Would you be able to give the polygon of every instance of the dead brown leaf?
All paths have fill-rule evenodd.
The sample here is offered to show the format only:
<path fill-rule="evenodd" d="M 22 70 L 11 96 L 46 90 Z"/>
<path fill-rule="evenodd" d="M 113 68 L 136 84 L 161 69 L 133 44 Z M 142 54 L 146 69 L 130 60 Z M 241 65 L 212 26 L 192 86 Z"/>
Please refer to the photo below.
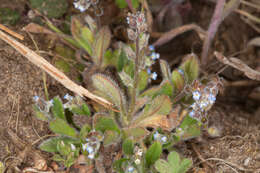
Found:
<path fill-rule="evenodd" d="M 244 73 L 247 77 L 251 79 L 260 81 L 260 72 L 259 72 L 255 70 L 254 70 L 247 65 L 242 61 L 238 59 L 233 57 L 229 58 L 229 59 L 224 56 L 220 53 L 216 51 L 214 53 L 217 59 L 218 60 L 224 64 L 228 65 L 240 71 L 244 72 Z"/>
<path fill-rule="evenodd" d="M 54 34 L 54 32 L 50 31 L 50 30 L 43 27 L 39 25 L 34 23 L 31 23 L 21 29 L 24 31 L 26 31 L 31 33 L 35 33 L 48 34 Z"/>
<path fill-rule="evenodd" d="M 149 127 L 158 128 L 158 127 L 162 128 L 162 129 L 167 131 L 171 131 L 177 127 L 180 123 L 181 121 L 179 117 L 179 113 L 181 108 L 180 107 L 176 107 L 173 112 L 172 112 L 168 115 L 154 115 L 149 117 L 145 119 L 139 123 L 138 122 L 138 126 L 145 127 Z"/>
<path fill-rule="evenodd" d="M 160 46 L 170 41 L 177 36 L 183 33 L 191 30 L 195 30 L 203 41 L 204 37 L 205 39 L 206 33 L 202 28 L 197 25 L 193 24 L 187 24 L 189 25 L 180 26 L 182 27 L 175 28 L 165 33 L 163 33 L 163 35 L 152 45 L 156 46 Z"/>

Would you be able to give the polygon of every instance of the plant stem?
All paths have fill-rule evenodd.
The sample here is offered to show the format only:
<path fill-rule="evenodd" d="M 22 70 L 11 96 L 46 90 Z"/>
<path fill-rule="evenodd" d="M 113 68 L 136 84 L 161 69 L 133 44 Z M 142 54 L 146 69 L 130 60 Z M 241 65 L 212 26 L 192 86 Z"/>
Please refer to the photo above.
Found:
<path fill-rule="evenodd" d="M 135 48 L 135 55 L 136 53 L 135 61 L 135 65 L 134 78 L 133 91 L 132 89 L 131 100 L 132 98 L 131 102 L 129 116 L 129 118 L 133 116 L 132 114 L 133 114 L 135 108 L 136 98 L 136 94 L 138 85 L 139 77 L 139 57 L 140 59 L 139 54 L 139 34 L 140 36 L 139 32 L 137 35 L 138 35 L 135 42 L 136 47 Z"/>

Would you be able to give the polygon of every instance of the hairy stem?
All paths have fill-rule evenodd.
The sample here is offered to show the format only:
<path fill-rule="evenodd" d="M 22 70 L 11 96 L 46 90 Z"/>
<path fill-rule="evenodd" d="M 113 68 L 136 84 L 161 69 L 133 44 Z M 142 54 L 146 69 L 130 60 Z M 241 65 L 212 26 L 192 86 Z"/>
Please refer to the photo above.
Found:
<path fill-rule="evenodd" d="M 134 81 L 131 97 L 132 100 L 131 101 L 130 109 L 129 113 L 129 117 L 130 117 L 134 116 L 132 115 L 134 111 L 135 107 L 137 91 L 138 84 L 139 78 L 139 63 L 140 59 L 139 54 L 139 34 L 137 34 L 138 36 L 136 39 L 135 46 L 136 44 L 135 51 L 136 56 L 135 61 L 135 66 L 134 77 Z"/>

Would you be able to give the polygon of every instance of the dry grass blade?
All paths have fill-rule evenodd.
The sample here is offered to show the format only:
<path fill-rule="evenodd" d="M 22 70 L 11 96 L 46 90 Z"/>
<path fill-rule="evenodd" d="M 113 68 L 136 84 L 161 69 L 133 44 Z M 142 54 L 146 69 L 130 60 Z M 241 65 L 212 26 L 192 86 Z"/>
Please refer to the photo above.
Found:
<path fill-rule="evenodd" d="M 217 60 L 218 60 L 224 64 L 225 64 L 237 69 L 238 70 L 244 72 L 244 73 L 247 77 L 251 79 L 260 81 L 260 72 L 254 70 L 250 68 L 250 67 L 240 60 L 236 58 L 232 58 L 234 57 L 227 59 L 229 58 L 224 57 L 221 53 L 215 51 L 214 53 L 217 58 Z"/>
<path fill-rule="evenodd" d="M 78 85 L 68 78 L 67 76 L 52 65 L 46 60 L 42 57 L 40 56 L 30 49 L 6 34 L 1 31 L 0 32 L 0 38 L 6 42 L 14 48 L 25 57 L 34 64 L 39 67 L 46 72 L 63 85 L 70 90 L 79 95 L 87 97 L 93 100 L 106 107 L 107 107 L 111 108 L 112 104 L 104 99 L 93 94 L 86 89 L 81 86 Z"/>
<path fill-rule="evenodd" d="M 1 29 L 13 36 L 21 40 L 24 40 L 24 37 L 21 35 L 11 30 L 4 26 L 5 25 L 0 24 L 0 29 Z"/>
<path fill-rule="evenodd" d="M 260 37 L 255 37 L 257 38 L 253 38 L 253 39 L 249 41 L 248 46 L 256 46 L 260 47 Z"/>
<path fill-rule="evenodd" d="M 32 33 L 36 33 L 49 34 L 54 34 L 54 32 L 50 31 L 50 30 L 43 27 L 39 25 L 34 23 L 31 23 L 29 24 L 24 27 L 23 28 L 22 30 Z"/>
<path fill-rule="evenodd" d="M 179 27 L 175 29 L 173 29 L 163 34 L 153 45 L 156 46 L 160 46 L 170 41 L 177 36 L 183 33 L 191 30 L 195 30 L 203 40 L 204 36 L 205 38 L 205 31 L 201 28 L 198 26 L 194 24 L 189 24 L 187 25 L 186 25 Z"/>

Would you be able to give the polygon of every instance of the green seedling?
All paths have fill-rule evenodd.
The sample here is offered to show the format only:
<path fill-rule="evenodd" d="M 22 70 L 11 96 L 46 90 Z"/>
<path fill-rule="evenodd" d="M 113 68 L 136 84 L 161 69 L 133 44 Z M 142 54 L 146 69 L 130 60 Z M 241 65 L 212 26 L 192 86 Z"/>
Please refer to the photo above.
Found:
<path fill-rule="evenodd" d="M 155 167 L 158 172 L 159 170 L 159 173 L 183 173 L 187 172 L 187 171 L 192 165 L 192 161 L 189 159 L 182 159 L 181 161 L 179 154 L 177 152 L 173 151 L 168 155 L 168 162 L 162 159 L 157 160 L 155 163 Z"/>

